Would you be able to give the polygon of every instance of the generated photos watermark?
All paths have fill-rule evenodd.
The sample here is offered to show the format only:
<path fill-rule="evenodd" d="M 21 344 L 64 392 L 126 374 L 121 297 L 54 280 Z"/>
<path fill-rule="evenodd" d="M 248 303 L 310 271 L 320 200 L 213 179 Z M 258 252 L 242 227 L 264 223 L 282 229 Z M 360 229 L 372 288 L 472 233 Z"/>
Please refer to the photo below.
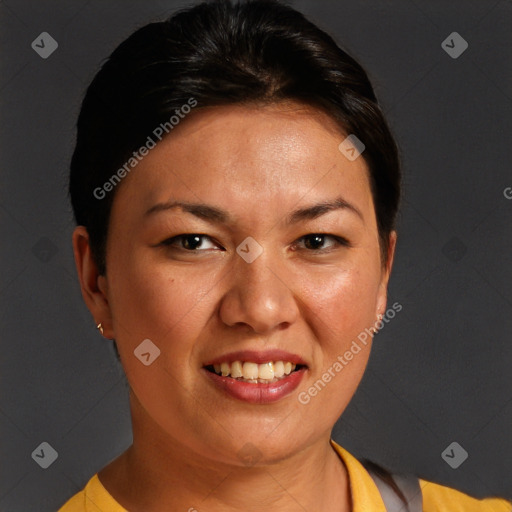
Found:
<path fill-rule="evenodd" d="M 94 197 L 99 200 L 104 199 L 108 193 L 112 191 L 139 163 L 143 158 L 149 154 L 150 150 L 155 148 L 158 141 L 160 141 L 175 128 L 198 103 L 196 99 L 191 97 L 180 108 L 175 110 L 175 115 L 170 116 L 169 120 L 159 124 L 147 138 L 145 143 L 136 151 L 133 152 L 131 157 L 100 187 L 96 187 L 93 192 Z"/>
<path fill-rule="evenodd" d="M 356 340 L 353 340 L 349 349 L 345 351 L 343 355 L 339 355 L 336 360 L 322 375 L 316 382 L 305 391 L 299 393 L 298 400 L 301 404 L 305 405 L 309 403 L 313 397 L 323 390 L 330 381 L 346 367 L 349 363 L 362 349 L 361 344 L 366 346 L 372 335 L 381 330 L 385 324 L 389 323 L 403 307 L 400 303 L 396 302 L 387 310 L 382 319 L 377 320 L 372 328 L 366 328 L 358 335 Z"/>

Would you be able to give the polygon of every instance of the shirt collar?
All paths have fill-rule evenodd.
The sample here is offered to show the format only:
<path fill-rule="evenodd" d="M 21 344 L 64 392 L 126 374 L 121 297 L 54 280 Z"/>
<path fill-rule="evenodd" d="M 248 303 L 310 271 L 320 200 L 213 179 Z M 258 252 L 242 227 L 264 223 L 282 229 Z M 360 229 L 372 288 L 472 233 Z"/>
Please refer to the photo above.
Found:
<path fill-rule="evenodd" d="M 331 444 L 344 464 L 347 470 L 349 480 L 352 506 L 352 512 L 370 512 L 374 510 L 386 510 L 385 506 L 378 489 L 372 478 L 360 462 L 352 455 L 333 440 L 331 439 Z"/>

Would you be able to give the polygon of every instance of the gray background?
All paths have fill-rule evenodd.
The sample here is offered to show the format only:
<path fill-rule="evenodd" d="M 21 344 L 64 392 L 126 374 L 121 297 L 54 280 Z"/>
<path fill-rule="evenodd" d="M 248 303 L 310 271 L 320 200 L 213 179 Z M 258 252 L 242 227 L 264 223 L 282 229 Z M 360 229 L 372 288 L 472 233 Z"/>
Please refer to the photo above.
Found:
<path fill-rule="evenodd" d="M 405 198 L 400 219 L 398 251 L 390 288 L 390 304 L 399 301 L 404 308 L 376 339 L 369 368 L 351 404 L 335 428 L 334 438 L 358 457 L 368 457 L 395 470 L 408 471 L 477 496 L 496 494 L 512 498 L 512 381 L 511 377 L 512 287 L 512 200 L 505 199 L 504 190 L 511 186 L 512 1 L 323 1 L 301 0 L 292 3 L 328 31 L 367 68 L 402 149 L 405 175 Z M 3 512 L 54 511 L 96 472 L 131 444 L 131 432 L 126 383 L 109 342 L 99 336 L 80 296 L 71 250 L 72 217 L 66 194 L 67 171 L 74 140 L 74 126 L 83 92 L 102 60 L 137 27 L 164 16 L 186 2 L 160 1 L 45 1 L 1 0 L 0 149 L 0 232 L 1 236 L 0 311 L 1 347 L 0 368 L 0 508 Z M 59 48 L 45 61 L 30 47 L 33 40 L 44 30 L 57 40 Z M 455 471 L 440 456 L 453 440 L 462 445 L 470 457 Z M 45 471 L 30 456 L 43 440 L 58 452 L 58 459 Z M 455 30 L 470 44 L 458 59 L 452 59 L 440 45 Z"/>

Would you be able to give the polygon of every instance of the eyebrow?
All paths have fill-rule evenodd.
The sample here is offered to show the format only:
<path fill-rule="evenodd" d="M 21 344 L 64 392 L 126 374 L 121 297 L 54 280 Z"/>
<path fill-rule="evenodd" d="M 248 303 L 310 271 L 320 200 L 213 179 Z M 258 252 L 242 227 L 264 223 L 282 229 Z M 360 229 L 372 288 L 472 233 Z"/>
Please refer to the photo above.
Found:
<path fill-rule="evenodd" d="M 182 201 L 170 201 L 163 203 L 159 203 L 153 206 L 145 212 L 144 216 L 147 217 L 157 213 L 172 210 L 177 208 L 209 222 L 221 224 L 228 224 L 234 222 L 231 216 L 228 212 L 217 207 L 201 203 L 194 203 Z M 292 212 L 285 217 L 285 224 L 290 225 L 295 224 L 301 221 L 312 220 L 335 210 L 346 210 L 356 214 L 364 223 L 364 218 L 361 212 L 358 208 L 341 197 L 339 197 L 331 201 L 327 201 L 297 209 Z"/>

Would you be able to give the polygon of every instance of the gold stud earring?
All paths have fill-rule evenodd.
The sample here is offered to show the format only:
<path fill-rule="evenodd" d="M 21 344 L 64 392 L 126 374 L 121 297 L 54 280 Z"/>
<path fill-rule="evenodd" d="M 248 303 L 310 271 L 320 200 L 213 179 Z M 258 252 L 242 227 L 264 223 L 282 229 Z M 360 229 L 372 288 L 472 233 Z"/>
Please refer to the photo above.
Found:
<path fill-rule="evenodd" d="M 98 323 L 96 327 L 97 327 L 97 328 L 103 336 L 103 334 L 104 330 L 102 326 L 102 325 L 101 321 L 100 323 Z"/>
<path fill-rule="evenodd" d="M 382 314 L 378 314 L 377 316 L 377 320 L 375 323 L 373 328 L 372 329 L 373 334 L 376 335 L 379 331 L 376 326 L 379 322 L 382 322 L 383 316 Z"/>

